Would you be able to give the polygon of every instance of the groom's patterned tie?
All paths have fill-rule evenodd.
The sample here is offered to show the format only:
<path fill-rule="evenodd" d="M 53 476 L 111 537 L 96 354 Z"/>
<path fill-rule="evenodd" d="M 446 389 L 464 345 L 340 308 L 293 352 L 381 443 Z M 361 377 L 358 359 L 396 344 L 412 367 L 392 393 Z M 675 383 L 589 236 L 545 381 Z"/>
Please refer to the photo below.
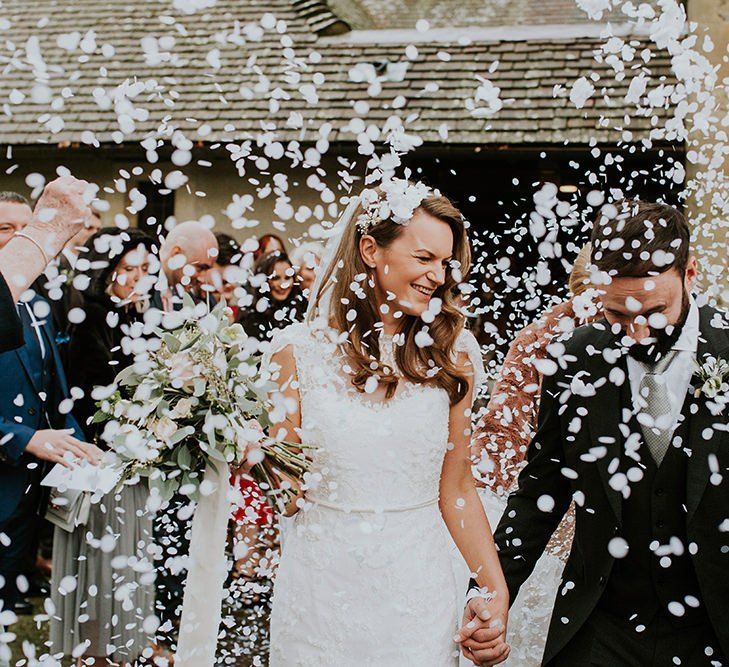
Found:
<path fill-rule="evenodd" d="M 668 392 L 667 380 L 663 374 L 676 356 L 677 351 L 671 350 L 654 365 L 642 364 L 646 370 L 640 384 L 640 394 L 642 398 L 642 411 L 651 417 L 655 421 L 653 426 L 642 425 L 642 431 L 647 446 L 657 466 L 661 464 L 671 442 L 673 429 L 666 416 L 672 413 L 672 408 Z"/>

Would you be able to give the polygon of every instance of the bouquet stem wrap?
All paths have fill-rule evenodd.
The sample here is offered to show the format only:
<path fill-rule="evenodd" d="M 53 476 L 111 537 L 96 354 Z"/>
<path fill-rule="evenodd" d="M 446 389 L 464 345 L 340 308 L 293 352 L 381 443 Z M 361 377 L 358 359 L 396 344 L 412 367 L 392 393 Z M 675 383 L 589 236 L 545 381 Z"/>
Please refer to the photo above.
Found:
<path fill-rule="evenodd" d="M 227 573 L 225 551 L 228 524 L 231 510 L 229 474 L 228 464 L 215 459 L 206 468 L 203 486 L 214 484 L 214 491 L 208 495 L 201 494 L 192 524 L 188 571 L 183 601 L 177 652 L 175 659 L 175 667 L 214 667 L 217 637 L 222 615 L 221 609 L 224 585 Z"/>

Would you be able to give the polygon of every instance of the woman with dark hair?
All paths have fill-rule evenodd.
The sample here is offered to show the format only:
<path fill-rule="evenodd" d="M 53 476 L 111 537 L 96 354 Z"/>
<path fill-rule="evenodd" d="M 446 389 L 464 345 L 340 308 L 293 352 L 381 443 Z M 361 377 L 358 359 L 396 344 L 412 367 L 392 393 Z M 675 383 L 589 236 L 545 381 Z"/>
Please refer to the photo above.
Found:
<path fill-rule="evenodd" d="M 263 234 L 258 241 L 258 247 L 253 254 L 254 260 L 256 261 L 265 255 L 275 252 L 286 253 L 286 247 L 284 241 L 279 236 L 272 234 Z"/>
<path fill-rule="evenodd" d="M 133 484 L 108 494 L 92 505 L 88 521 L 71 532 L 56 527 L 54 537 L 52 596 L 55 607 L 51 622 L 51 640 L 54 652 L 78 656 L 78 646 L 84 646 L 83 658 L 94 657 L 98 663 L 132 664 L 149 643 L 147 623 L 154 610 L 154 569 L 149 557 L 152 544 L 152 516 L 146 509 L 148 492 L 145 484 Z M 90 283 L 83 293 L 85 320 L 72 328 L 69 349 L 69 384 L 83 390 L 83 397 L 75 401 L 74 409 L 89 439 L 104 447 L 101 437 L 104 425 L 89 423 L 95 412 L 95 388 L 112 386 L 116 375 L 132 363 L 142 328 L 142 317 L 149 303 L 148 292 L 154 282 L 148 270 L 153 240 L 138 229 L 103 228 L 88 240 L 78 270 L 87 274 Z"/>
<path fill-rule="evenodd" d="M 276 251 L 262 257 L 256 262 L 251 280 L 253 291 L 253 302 L 249 308 L 239 316 L 238 320 L 243 326 L 247 334 L 261 340 L 268 340 L 274 330 L 283 328 L 292 323 L 301 320 L 305 311 L 305 302 L 301 289 L 296 283 L 296 275 L 292 263 L 286 254 Z"/>
<path fill-rule="evenodd" d="M 247 334 L 261 341 L 267 341 L 275 330 L 283 328 L 303 318 L 306 305 L 303 294 L 296 280 L 296 273 L 291 262 L 286 254 L 276 251 L 263 256 L 255 264 L 251 284 L 253 288 L 253 301 L 250 307 L 239 314 L 239 320 Z M 251 581 L 256 581 L 265 588 L 263 581 L 268 575 L 260 565 L 265 562 L 264 552 L 272 546 L 273 511 L 257 484 L 246 476 L 242 476 L 232 482 L 238 485 L 242 494 L 243 505 L 234 512 L 233 518 L 236 526 L 237 557 L 236 562 L 236 576 Z"/>
<path fill-rule="evenodd" d="M 218 231 L 215 235 L 218 245 L 218 254 L 212 269 L 209 273 L 209 279 L 213 287 L 213 293 L 217 301 L 224 299 L 226 303 L 233 311 L 233 322 L 237 319 L 239 308 L 236 292 L 237 288 L 243 284 L 244 269 L 240 265 L 243 255 L 241 248 L 237 241 L 232 236 Z"/>

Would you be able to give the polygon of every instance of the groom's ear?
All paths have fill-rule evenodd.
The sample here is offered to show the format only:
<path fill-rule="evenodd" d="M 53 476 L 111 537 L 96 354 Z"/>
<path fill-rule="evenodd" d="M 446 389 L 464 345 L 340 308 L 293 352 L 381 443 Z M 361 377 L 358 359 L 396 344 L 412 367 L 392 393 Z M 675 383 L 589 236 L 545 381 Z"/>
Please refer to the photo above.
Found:
<path fill-rule="evenodd" d="M 696 281 L 698 273 L 698 268 L 697 261 L 695 256 L 690 256 L 689 260 L 688 260 L 684 276 L 684 281 L 688 292 L 690 292 L 694 285 Z"/>
<path fill-rule="evenodd" d="M 379 246 L 373 237 L 369 235 L 363 235 L 359 241 L 359 248 L 360 254 L 365 264 L 370 268 L 375 268 L 377 264 L 377 253 Z"/>

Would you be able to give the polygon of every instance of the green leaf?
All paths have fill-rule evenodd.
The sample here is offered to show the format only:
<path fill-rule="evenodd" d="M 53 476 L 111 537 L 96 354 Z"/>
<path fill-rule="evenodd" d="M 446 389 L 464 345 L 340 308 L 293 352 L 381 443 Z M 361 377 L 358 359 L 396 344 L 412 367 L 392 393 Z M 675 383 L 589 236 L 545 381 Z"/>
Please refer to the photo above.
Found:
<path fill-rule="evenodd" d="M 186 470 L 190 470 L 192 457 L 188 448 L 187 445 L 181 445 L 177 450 L 177 462 L 181 469 Z"/>
<path fill-rule="evenodd" d="M 180 442 L 191 433 L 189 427 L 183 427 L 178 429 L 177 429 L 175 433 L 169 438 L 169 445 L 175 445 Z"/>
<path fill-rule="evenodd" d="M 215 447 L 208 449 L 206 453 L 209 457 L 221 462 L 227 463 L 225 456 L 219 451 Z"/>
<path fill-rule="evenodd" d="M 98 410 L 94 415 L 92 419 L 92 424 L 100 423 L 109 420 L 109 415 L 102 410 Z"/>
<path fill-rule="evenodd" d="M 174 480 L 169 480 L 163 475 L 157 475 L 153 477 L 151 475 L 148 479 L 149 487 L 151 491 L 156 489 L 163 501 L 168 502 L 171 500 L 177 487 L 177 482 Z"/>
<path fill-rule="evenodd" d="M 202 336 L 202 333 L 198 333 L 189 341 L 185 345 L 181 346 L 179 351 L 182 352 L 187 350 L 194 346 L 197 342 Z"/>
<path fill-rule="evenodd" d="M 171 333 L 167 332 L 163 332 L 161 338 L 164 343 L 170 352 L 174 354 L 174 353 L 178 352 L 181 346 L 181 343 L 178 338 Z"/>
<path fill-rule="evenodd" d="M 193 310 L 195 307 L 195 303 L 191 296 L 188 292 L 184 292 L 182 297 L 183 307 Z"/>
<path fill-rule="evenodd" d="M 244 413 L 248 414 L 254 412 L 258 407 L 258 402 L 251 400 L 242 398 L 237 400 L 237 405 L 238 409 Z"/>
<path fill-rule="evenodd" d="M 125 386 L 132 384 L 138 384 L 138 377 L 135 371 L 134 363 L 119 372 L 116 377 L 115 381 L 118 385 Z"/>

